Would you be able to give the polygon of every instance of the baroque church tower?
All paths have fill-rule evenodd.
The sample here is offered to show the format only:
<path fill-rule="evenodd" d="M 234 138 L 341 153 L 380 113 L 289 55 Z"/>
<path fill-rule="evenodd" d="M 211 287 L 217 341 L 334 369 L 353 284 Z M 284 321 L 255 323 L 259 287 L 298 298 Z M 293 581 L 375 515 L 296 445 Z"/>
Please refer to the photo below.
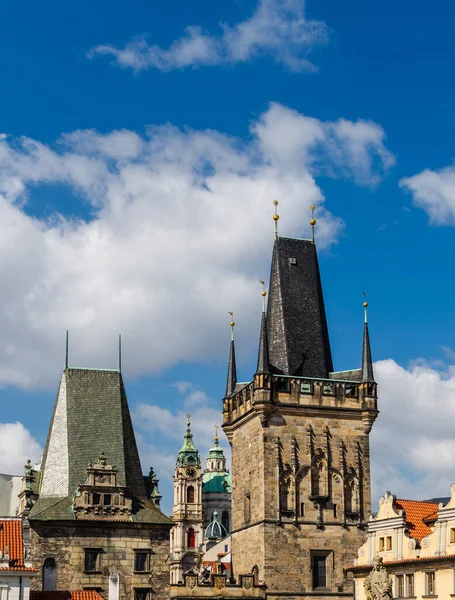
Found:
<path fill-rule="evenodd" d="M 219 444 L 219 440 L 217 430 L 217 426 L 213 445 L 210 449 L 206 462 L 206 468 L 203 475 L 202 495 L 203 509 L 203 517 L 204 527 L 207 527 L 213 520 L 214 515 L 216 512 L 227 534 L 229 533 L 231 521 L 231 495 L 232 481 L 226 465 L 226 458 L 223 450 Z"/>
<path fill-rule="evenodd" d="M 361 368 L 334 373 L 315 241 L 277 237 L 273 250 L 267 310 L 265 304 L 265 290 L 261 321 L 257 370 L 251 383 L 237 383 L 234 342 L 231 342 L 226 393 L 223 402 L 223 427 L 232 448 L 232 547 L 233 575 L 254 572 L 256 580 L 266 585 L 268 598 L 305 596 L 341 598 L 352 592 L 352 584 L 344 579 L 343 566 L 351 563 L 365 538 L 365 526 L 370 513 L 370 462 L 369 433 L 377 415 L 377 387 L 374 380 L 365 303 L 364 341 Z"/>
<path fill-rule="evenodd" d="M 170 576 L 171 584 L 176 584 L 183 581 L 183 575 L 188 573 L 197 572 L 204 537 L 202 509 L 202 471 L 199 453 L 193 442 L 193 437 L 190 426 L 190 415 L 187 415 L 187 427 L 182 447 L 178 454 L 177 459 L 174 478 L 174 494 L 173 517 L 174 526 L 171 531 L 171 542 L 170 553 L 171 559 Z"/>

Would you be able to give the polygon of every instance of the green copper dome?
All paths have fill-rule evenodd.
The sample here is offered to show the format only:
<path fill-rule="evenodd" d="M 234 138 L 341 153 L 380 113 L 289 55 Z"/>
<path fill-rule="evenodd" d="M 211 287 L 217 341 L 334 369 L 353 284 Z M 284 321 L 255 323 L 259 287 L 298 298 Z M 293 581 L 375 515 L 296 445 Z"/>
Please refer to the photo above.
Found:
<path fill-rule="evenodd" d="M 177 466 L 200 466 L 200 460 L 198 451 L 194 445 L 193 440 L 193 436 L 191 432 L 190 426 L 189 415 L 187 415 L 188 420 L 187 423 L 187 428 L 184 437 L 184 442 L 178 454 L 177 459 Z"/>
<path fill-rule="evenodd" d="M 202 493 L 231 493 L 232 489 L 232 479 L 230 474 L 226 472 L 210 471 L 203 474 L 202 483 Z"/>
<path fill-rule="evenodd" d="M 213 519 L 211 523 L 207 527 L 205 530 L 204 537 L 209 538 L 224 539 L 227 535 L 226 529 L 223 524 L 218 521 L 218 513 L 215 511 L 213 514 Z"/>
<path fill-rule="evenodd" d="M 216 435 L 214 440 L 214 444 L 211 449 L 210 447 L 208 458 L 219 459 L 217 458 L 223 459 L 224 457 L 224 453 L 222 449 L 219 445 L 218 436 Z"/>

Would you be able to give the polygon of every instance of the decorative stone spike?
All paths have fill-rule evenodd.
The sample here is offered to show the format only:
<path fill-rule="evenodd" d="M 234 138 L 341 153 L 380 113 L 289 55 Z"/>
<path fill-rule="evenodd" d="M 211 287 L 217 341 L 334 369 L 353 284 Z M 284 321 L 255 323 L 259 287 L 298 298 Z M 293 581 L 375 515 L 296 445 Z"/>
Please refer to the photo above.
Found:
<path fill-rule="evenodd" d="M 345 474 L 347 469 L 347 465 L 346 456 L 347 452 L 346 447 L 343 441 L 341 441 L 340 444 L 340 470 L 341 470 L 343 474 Z"/>
<path fill-rule="evenodd" d="M 275 461 L 276 465 L 279 467 L 280 473 L 282 470 L 282 459 L 281 446 L 281 442 L 279 437 L 275 437 L 274 441 L 275 449 Z"/>
<path fill-rule="evenodd" d="M 332 436 L 328 426 L 327 426 L 325 430 L 325 451 L 327 459 L 328 465 L 330 466 L 332 462 L 332 457 L 331 440 Z"/>
<path fill-rule="evenodd" d="M 311 425 L 308 425 L 307 432 L 307 452 L 311 461 L 315 453 L 315 435 L 313 429 Z"/>
<path fill-rule="evenodd" d="M 299 457 L 298 450 L 299 450 L 297 441 L 295 437 L 292 440 L 291 444 L 292 450 L 292 456 L 291 461 L 292 459 L 292 465 L 295 473 L 298 471 L 299 467 Z"/>

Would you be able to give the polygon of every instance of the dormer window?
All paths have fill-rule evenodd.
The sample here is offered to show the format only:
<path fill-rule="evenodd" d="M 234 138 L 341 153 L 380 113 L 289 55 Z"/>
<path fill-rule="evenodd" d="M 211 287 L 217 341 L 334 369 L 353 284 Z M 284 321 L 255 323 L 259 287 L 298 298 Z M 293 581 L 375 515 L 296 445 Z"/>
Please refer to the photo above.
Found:
<path fill-rule="evenodd" d="M 90 463 L 86 469 L 87 477 L 86 481 L 78 487 L 77 493 L 74 502 L 74 508 L 76 519 L 88 520 L 93 519 L 118 520 L 122 520 L 132 512 L 132 500 L 125 495 L 125 487 L 117 484 L 117 476 L 118 472 L 114 465 L 107 464 L 107 460 L 103 453 L 95 464 Z"/>

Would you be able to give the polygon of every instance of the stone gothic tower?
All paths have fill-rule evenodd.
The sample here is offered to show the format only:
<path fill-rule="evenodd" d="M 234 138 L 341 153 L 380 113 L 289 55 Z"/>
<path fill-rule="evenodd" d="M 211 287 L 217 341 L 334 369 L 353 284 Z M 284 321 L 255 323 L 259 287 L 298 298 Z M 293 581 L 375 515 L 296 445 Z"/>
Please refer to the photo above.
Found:
<path fill-rule="evenodd" d="M 174 494 L 173 517 L 174 526 L 171 531 L 171 545 L 170 549 L 171 563 L 170 572 L 171 584 L 176 584 L 183 581 L 183 574 L 193 572 L 197 572 L 203 541 L 202 494 L 202 471 L 199 453 L 194 445 L 190 425 L 190 415 L 187 415 L 188 421 L 183 445 L 177 457 L 174 479 Z"/>
<path fill-rule="evenodd" d="M 312 241 L 277 237 L 273 251 L 267 310 L 262 312 L 257 369 L 252 382 L 239 384 L 235 379 L 235 351 L 231 341 L 227 387 L 223 405 L 223 427 L 232 447 L 232 550 L 233 574 L 253 572 L 259 581 L 266 584 L 268 598 L 305 596 L 308 592 L 313 598 L 341 598 L 352 592 L 352 585 L 344 579 L 343 567 L 352 563 L 358 549 L 365 539 L 364 531 L 370 512 L 370 466 L 369 433 L 377 414 L 377 392 L 373 374 L 367 322 L 365 318 L 362 366 L 354 370 L 333 372 L 332 360 L 316 248 Z"/>

